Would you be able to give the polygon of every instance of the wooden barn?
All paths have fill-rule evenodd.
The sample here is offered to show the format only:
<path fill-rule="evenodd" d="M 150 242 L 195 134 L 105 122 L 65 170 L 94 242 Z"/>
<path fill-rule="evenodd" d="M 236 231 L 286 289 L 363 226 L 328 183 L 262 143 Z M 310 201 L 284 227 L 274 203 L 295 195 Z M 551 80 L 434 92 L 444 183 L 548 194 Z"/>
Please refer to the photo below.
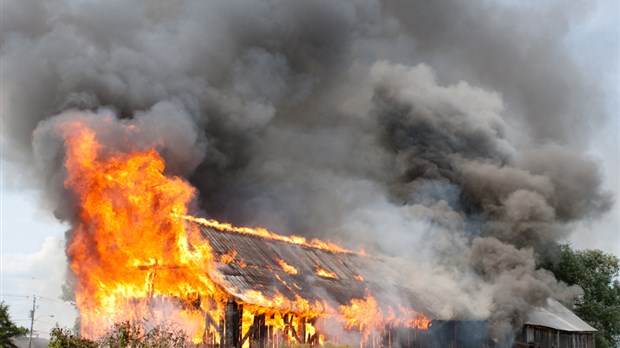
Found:
<path fill-rule="evenodd" d="M 359 330 L 366 329 L 372 320 L 368 315 L 387 313 L 387 308 L 394 309 L 395 320 L 385 320 L 386 327 L 374 331 L 371 336 L 365 337 L 363 346 L 390 346 L 396 331 L 401 331 L 409 341 L 428 340 L 426 336 L 435 331 L 409 327 L 405 329 L 398 321 L 400 314 L 404 318 L 418 315 L 429 322 L 434 315 L 411 290 L 391 283 L 386 280 L 397 275 L 387 276 L 393 271 L 378 258 L 364 256 L 353 252 L 336 252 L 323 248 L 297 244 L 243 233 L 231 233 L 199 225 L 202 234 L 212 248 L 214 268 L 210 276 L 228 296 L 227 303 L 223 308 L 225 314 L 216 319 L 213 312 L 207 314 L 203 341 L 206 347 L 239 347 L 243 346 L 274 347 L 287 343 L 321 345 L 323 338 L 330 343 L 345 343 L 336 335 L 330 334 L 314 324 L 316 320 L 329 310 L 335 310 L 348 305 L 360 319 L 354 326 Z M 372 294 L 373 301 L 367 302 L 368 294 Z M 365 304 L 368 308 L 354 308 Z M 204 295 L 199 301 L 205 301 Z"/>
<path fill-rule="evenodd" d="M 560 303 L 552 299 L 548 299 L 546 307 L 536 308 L 530 312 L 523 328 L 517 337 L 517 347 L 548 348 L 595 348 L 595 343 L 594 334 L 596 330 L 581 319 Z"/>
<path fill-rule="evenodd" d="M 330 332 L 331 323 L 325 324 L 324 319 L 332 317 L 334 311 L 355 310 L 357 319 L 348 329 L 357 333 L 358 341 L 354 345 L 364 347 L 475 348 L 495 348 L 498 341 L 491 338 L 485 318 L 466 320 L 443 319 L 432 310 L 432 304 L 422 302 L 423 296 L 399 284 L 400 275 L 382 259 L 345 251 L 335 251 L 307 244 L 300 244 L 244 233 L 231 233 L 198 224 L 201 234 L 209 243 L 213 257 L 213 268 L 209 275 L 225 296 L 215 297 L 200 293 L 189 305 L 204 312 L 204 331 L 199 347 L 276 347 L 293 344 L 321 346 L 325 343 L 338 344 L 353 344 L 346 332 Z M 547 307 L 534 309 L 529 315 L 523 329 L 516 337 L 514 347 L 559 348 L 594 348 L 594 329 L 555 300 L 548 300 Z M 379 323 L 379 327 L 368 330 L 377 316 L 387 318 Z M 411 318 L 422 317 L 424 325 L 411 325 Z"/>

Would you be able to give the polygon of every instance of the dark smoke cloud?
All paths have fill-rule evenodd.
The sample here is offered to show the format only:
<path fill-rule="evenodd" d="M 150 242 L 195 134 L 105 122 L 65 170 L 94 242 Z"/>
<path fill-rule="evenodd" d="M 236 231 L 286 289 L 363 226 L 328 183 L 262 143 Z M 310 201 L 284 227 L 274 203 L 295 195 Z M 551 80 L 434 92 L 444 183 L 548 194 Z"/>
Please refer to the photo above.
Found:
<path fill-rule="evenodd" d="M 435 1 L 431 4 L 421 1 L 394 0 L 386 2 L 385 11 L 398 19 L 404 31 L 413 38 L 420 62 L 431 62 L 441 75 L 451 79 L 460 78 L 501 92 L 510 108 L 506 112 L 524 126 L 529 141 L 546 140 L 569 142 L 574 146 L 585 145 L 589 136 L 604 120 L 604 114 L 594 112 L 596 103 L 600 101 L 594 81 L 588 81 L 584 71 L 577 70 L 562 40 L 571 28 L 593 11 L 596 5 L 583 1 L 547 1 L 533 5 L 514 2 L 477 1 L 473 4 L 466 1 Z"/>
<path fill-rule="evenodd" d="M 362 247 L 418 265 L 413 269 L 401 266 L 421 293 L 433 290 L 438 311 L 447 317 L 490 317 L 498 335 L 519 323 L 528 307 L 542 304 L 561 287 L 546 272 L 536 269 L 535 257 L 569 232 L 568 223 L 604 213 L 613 201 L 603 189 L 598 164 L 581 153 L 595 127 L 606 117 L 595 107 L 601 100 L 594 81 L 577 68 L 562 40 L 588 11 L 589 2 L 549 0 L 534 7 L 507 2 L 471 1 L 266 1 L 45 1 L 2 1 L 2 140 L 5 159 L 21 171 L 27 184 L 42 187 L 46 201 L 62 219 L 71 219 L 73 210 L 63 186 L 63 147 L 55 127 L 66 119 L 83 120 L 99 130 L 100 140 L 120 150 L 126 145 L 157 148 L 165 158 L 170 172 L 188 178 L 199 190 L 198 204 L 207 215 L 239 224 L 262 225 L 283 233 L 298 233 L 340 241 L 352 247 Z M 122 131 L 129 122 L 141 131 L 130 136 Z"/>
<path fill-rule="evenodd" d="M 491 304 L 488 319 L 496 337 L 501 337 L 502 333 L 511 332 L 511 328 L 522 327 L 524 318 L 523 313 L 532 308 L 532 305 L 539 305 L 552 295 L 552 291 L 559 291 L 563 293 L 555 293 L 554 296 L 569 298 L 576 295 L 580 289 L 560 287 L 551 273 L 542 269 L 536 269 L 534 252 L 529 248 L 517 249 L 492 237 L 474 239 L 472 246 L 472 263 L 474 268 L 486 282 L 493 284 L 490 293 Z"/>

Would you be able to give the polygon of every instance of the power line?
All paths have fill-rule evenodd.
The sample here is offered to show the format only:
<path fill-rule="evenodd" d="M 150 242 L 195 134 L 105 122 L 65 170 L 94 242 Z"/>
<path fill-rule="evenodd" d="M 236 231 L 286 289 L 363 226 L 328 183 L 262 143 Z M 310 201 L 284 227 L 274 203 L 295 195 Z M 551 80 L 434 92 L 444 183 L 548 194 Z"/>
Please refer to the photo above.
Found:
<path fill-rule="evenodd" d="M 14 300 L 29 300 L 28 296 L 16 295 L 2 295 L 0 298 L 10 298 Z"/>
<path fill-rule="evenodd" d="M 26 298 L 30 296 L 26 295 L 22 295 L 8 294 L 3 294 L 1 295 L 0 296 L 1 297 L 21 297 Z"/>
<path fill-rule="evenodd" d="M 75 307 L 71 304 L 66 302 L 57 301 L 43 296 L 38 296 L 38 297 L 46 302 L 52 303 L 54 304 L 67 306 L 73 308 Z"/>
<path fill-rule="evenodd" d="M 74 308 L 74 305 L 69 302 L 64 302 L 57 300 L 52 299 L 41 295 L 35 295 L 38 299 L 42 300 L 48 303 L 56 304 L 57 305 L 61 305 L 69 307 Z M 29 300 L 32 295 L 10 294 L 3 294 L 0 298 L 6 297 L 24 300 Z"/>

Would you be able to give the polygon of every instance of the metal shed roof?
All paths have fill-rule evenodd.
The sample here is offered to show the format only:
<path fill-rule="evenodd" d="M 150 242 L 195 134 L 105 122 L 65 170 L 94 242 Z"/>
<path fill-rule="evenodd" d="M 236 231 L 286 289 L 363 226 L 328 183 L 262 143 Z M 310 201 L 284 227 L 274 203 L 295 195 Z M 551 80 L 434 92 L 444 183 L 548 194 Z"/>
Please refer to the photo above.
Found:
<path fill-rule="evenodd" d="M 597 330 L 590 326 L 567 308 L 557 301 L 550 298 L 547 301 L 547 306 L 533 309 L 526 318 L 525 325 L 543 326 L 558 330 L 572 332 L 593 332 Z"/>
<path fill-rule="evenodd" d="M 218 273 L 216 277 L 212 277 L 224 290 L 241 301 L 252 303 L 254 299 L 246 297 L 247 292 L 259 291 L 267 298 L 273 298 L 280 294 L 294 304 L 298 299 L 296 295 L 312 303 L 326 301 L 333 307 L 349 304 L 352 299 L 362 299 L 369 290 L 382 307 L 390 307 L 395 308 L 400 305 L 438 320 L 437 315 L 431 310 L 432 306 L 421 301 L 422 297 L 411 289 L 387 283 L 386 279 L 398 279 L 398 275 L 389 274 L 394 271 L 380 258 L 364 256 L 353 253 L 337 253 L 322 249 L 279 241 L 252 235 L 222 231 L 199 224 L 203 236 L 208 240 L 216 259 L 220 259 L 225 255 L 234 255 L 231 261 L 225 263 L 215 261 L 214 271 Z M 556 300 L 548 299 L 546 306 L 533 309 L 526 318 L 525 325 L 542 326 L 569 332 L 592 332 L 597 331 Z M 288 274 L 278 262 L 278 258 L 298 270 L 298 274 Z M 316 275 L 319 268 L 335 274 L 337 279 Z M 295 311 L 295 308 L 280 307 L 279 309 Z"/>
<path fill-rule="evenodd" d="M 215 270 L 219 275 L 212 278 L 230 294 L 242 301 L 251 303 L 253 300 L 244 295 L 251 291 L 259 291 L 267 298 L 273 298 L 279 293 L 293 303 L 297 301 L 296 294 L 311 302 L 327 301 L 333 307 L 349 304 L 351 300 L 364 298 L 369 290 L 380 306 L 395 308 L 400 305 L 428 316 L 434 315 L 412 290 L 393 284 L 386 284 L 387 273 L 391 271 L 379 258 L 363 256 L 353 253 L 337 253 L 326 250 L 264 238 L 258 236 L 221 231 L 204 225 L 200 225 L 201 232 L 212 248 L 216 259 L 220 259 L 225 255 L 234 255 L 233 260 L 226 263 L 215 261 Z M 279 258 L 299 272 L 295 274 L 288 274 L 278 262 Z M 335 274 L 337 279 L 316 275 L 319 268 Z M 279 308 L 293 312 L 296 308 Z"/>

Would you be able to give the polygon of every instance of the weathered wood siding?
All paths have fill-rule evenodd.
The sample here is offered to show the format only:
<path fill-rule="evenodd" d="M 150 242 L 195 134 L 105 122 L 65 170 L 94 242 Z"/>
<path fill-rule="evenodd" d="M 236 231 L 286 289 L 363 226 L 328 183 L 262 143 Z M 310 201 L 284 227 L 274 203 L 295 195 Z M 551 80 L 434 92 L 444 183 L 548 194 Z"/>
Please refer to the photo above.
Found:
<path fill-rule="evenodd" d="M 536 343 L 535 347 L 546 348 L 595 348 L 594 333 L 592 332 L 571 332 L 561 331 L 546 327 L 526 325 L 517 340 L 524 343 Z"/>
<path fill-rule="evenodd" d="M 391 341 L 384 339 L 379 346 L 388 347 L 415 348 L 493 348 L 497 345 L 489 338 L 488 326 L 486 322 L 482 321 L 439 321 L 437 320 L 432 322 L 431 327 L 427 330 L 416 330 L 406 329 L 394 330 L 390 332 Z"/>

